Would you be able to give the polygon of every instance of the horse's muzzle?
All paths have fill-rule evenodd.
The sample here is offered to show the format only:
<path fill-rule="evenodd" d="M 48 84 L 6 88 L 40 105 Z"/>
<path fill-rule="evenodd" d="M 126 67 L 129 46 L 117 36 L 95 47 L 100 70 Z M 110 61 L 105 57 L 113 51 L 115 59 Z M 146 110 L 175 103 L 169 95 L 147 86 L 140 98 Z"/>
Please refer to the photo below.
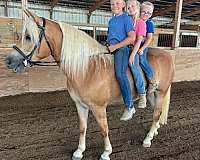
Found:
<path fill-rule="evenodd" d="M 5 60 L 5 63 L 8 69 L 12 69 L 13 71 L 17 73 L 21 73 L 23 72 L 25 67 L 23 62 L 24 60 L 22 56 L 20 55 L 16 55 L 12 54 L 8 56 L 7 56 Z"/>

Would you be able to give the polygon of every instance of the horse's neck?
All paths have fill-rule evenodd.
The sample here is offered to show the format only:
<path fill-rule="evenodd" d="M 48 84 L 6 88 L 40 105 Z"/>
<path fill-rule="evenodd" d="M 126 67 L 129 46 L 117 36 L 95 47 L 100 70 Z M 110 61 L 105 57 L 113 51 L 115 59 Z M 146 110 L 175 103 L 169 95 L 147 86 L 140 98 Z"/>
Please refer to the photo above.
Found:
<path fill-rule="evenodd" d="M 95 78 L 93 77 L 98 77 L 99 79 L 99 75 L 101 78 L 101 75 L 108 72 L 109 69 L 113 67 L 113 63 L 112 60 L 108 59 L 99 58 L 91 57 L 85 69 L 80 70 L 78 73 L 69 72 L 71 73 L 65 73 L 65 74 L 68 78 L 70 81 L 74 81 L 80 84 L 82 83 L 86 83 L 90 81 L 92 81 L 90 80 Z"/>
<path fill-rule="evenodd" d="M 114 76 L 112 61 L 103 59 L 98 60 L 93 58 L 89 61 L 89 62 L 86 70 L 82 70 L 77 73 L 78 74 L 71 74 L 65 73 L 65 74 L 67 78 L 67 87 L 69 91 L 74 90 L 78 93 L 83 92 L 87 92 L 88 88 L 94 88 L 100 84 L 98 83 L 104 83 L 106 79 L 106 81 L 111 81 L 109 77 L 110 77 L 112 73 Z"/>
<path fill-rule="evenodd" d="M 53 37 L 51 41 L 50 42 L 50 47 L 52 47 L 53 51 L 52 55 L 55 60 L 59 62 L 61 58 L 62 43 L 63 39 L 63 34 L 60 28 L 59 24 L 52 21 L 48 21 L 48 23 L 51 23 L 50 28 L 47 29 L 50 30 L 51 37 Z"/>

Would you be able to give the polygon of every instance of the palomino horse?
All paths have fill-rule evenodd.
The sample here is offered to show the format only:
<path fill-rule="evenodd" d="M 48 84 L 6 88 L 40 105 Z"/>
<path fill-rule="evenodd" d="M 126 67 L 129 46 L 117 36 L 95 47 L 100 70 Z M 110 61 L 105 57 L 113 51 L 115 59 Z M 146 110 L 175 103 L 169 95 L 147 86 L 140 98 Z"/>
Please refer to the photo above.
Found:
<path fill-rule="evenodd" d="M 41 18 L 27 10 L 24 10 L 29 17 L 23 29 L 22 48 L 14 47 L 15 49 L 6 59 L 7 66 L 17 72 L 22 72 L 25 67 L 32 63 L 33 60 L 38 61 L 49 56 L 51 54 L 58 63 L 58 64 L 63 71 L 67 78 L 67 88 L 70 95 L 76 105 L 80 122 L 80 135 L 78 148 L 73 154 L 72 159 L 81 160 L 86 147 L 85 142 L 87 126 L 88 111 L 91 110 L 100 128 L 104 143 L 104 151 L 102 154 L 100 159 L 105 160 L 109 160 L 112 152 L 112 147 L 109 139 L 108 132 L 109 132 L 106 113 L 106 109 L 108 105 L 122 103 L 122 100 L 120 90 L 114 74 L 113 55 L 103 53 L 107 53 L 107 49 L 85 33 L 76 29 L 69 25 L 48 20 Z M 162 50 L 158 49 L 149 49 L 149 60 L 154 70 L 156 80 L 159 84 L 157 91 L 151 95 L 149 95 L 151 104 L 154 108 L 153 118 L 153 122 L 150 130 L 143 142 L 143 147 L 150 147 L 153 136 L 158 134 L 157 129 L 159 128 L 159 124 L 166 124 L 169 106 L 171 85 L 174 72 L 174 68 L 172 58 L 169 54 Z M 133 93 L 135 96 L 135 91 L 132 78 L 129 72 L 129 77 L 133 89 Z"/>

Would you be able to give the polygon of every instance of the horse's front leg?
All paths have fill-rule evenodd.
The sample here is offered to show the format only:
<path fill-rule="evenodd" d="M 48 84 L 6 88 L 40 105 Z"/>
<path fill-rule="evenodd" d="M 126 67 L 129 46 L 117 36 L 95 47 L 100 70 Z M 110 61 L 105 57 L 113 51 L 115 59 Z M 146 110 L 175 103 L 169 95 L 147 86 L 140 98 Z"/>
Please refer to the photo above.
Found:
<path fill-rule="evenodd" d="M 87 128 L 88 112 L 89 110 L 87 106 L 84 106 L 79 103 L 76 103 L 76 105 L 79 117 L 80 124 L 79 124 L 80 129 L 80 133 L 79 144 L 77 149 L 73 154 L 72 160 L 81 160 L 83 156 L 83 152 L 85 151 L 86 147 L 85 140 L 86 142 L 86 132 Z"/>
<path fill-rule="evenodd" d="M 112 152 L 112 147 L 109 139 L 108 132 L 109 132 L 107 120 L 106 110 L 106 106 L 94 106 L 96 107 L 92 107 L 92 110 L 93 114 L 95 117 L 99 126 L 101 131 L 101 135 L 103 136 L 104 142 L 104 151 L 102 155 L 101 153 L 101 157 L 100 160 L 110 160 L 109 156 Z"/>

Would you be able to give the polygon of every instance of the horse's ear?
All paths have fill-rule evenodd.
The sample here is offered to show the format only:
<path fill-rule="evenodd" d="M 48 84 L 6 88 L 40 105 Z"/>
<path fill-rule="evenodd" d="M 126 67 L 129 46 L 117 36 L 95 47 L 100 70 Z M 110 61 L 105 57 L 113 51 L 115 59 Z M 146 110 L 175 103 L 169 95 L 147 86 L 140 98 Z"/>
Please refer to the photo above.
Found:
<path fill-rule="evenodd" d="M 40 25 L 40 17 L 39 17 L 35 14 L 31 12 L 27 9 L 23 9 L 23 10 L 28 17 L 32 17 L 34 21 L 37 25 Z"/>

